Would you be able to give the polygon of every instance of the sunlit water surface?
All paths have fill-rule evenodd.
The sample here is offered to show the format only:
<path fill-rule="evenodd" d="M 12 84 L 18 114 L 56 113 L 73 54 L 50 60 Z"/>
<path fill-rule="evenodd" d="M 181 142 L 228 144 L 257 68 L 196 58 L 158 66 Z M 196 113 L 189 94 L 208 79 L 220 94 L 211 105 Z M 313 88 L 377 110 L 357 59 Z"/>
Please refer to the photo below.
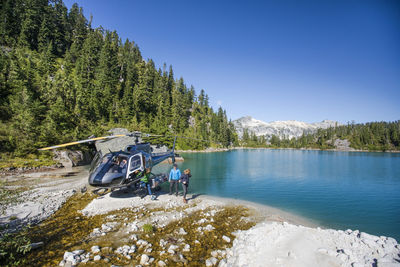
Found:
<path fill-rule="evenodd" d="M 400 241 L 400 153 L 333 152 L 329 151 L 277 150 L 260 150 L 236 150 L 228 152 L 206 153 L 182 153 L 185 161 L 179 164 L 179 169 L 191 168 L 193 176 L 190 183 L 190 193 L 197 193 L 246 200 L 268 205 L 306 217 L 325 227 L 340 229 L 358 229 L 372 234 L 391 236 Z M 167 172 L 171 165 L 161 164 L 154 170 Z"/>

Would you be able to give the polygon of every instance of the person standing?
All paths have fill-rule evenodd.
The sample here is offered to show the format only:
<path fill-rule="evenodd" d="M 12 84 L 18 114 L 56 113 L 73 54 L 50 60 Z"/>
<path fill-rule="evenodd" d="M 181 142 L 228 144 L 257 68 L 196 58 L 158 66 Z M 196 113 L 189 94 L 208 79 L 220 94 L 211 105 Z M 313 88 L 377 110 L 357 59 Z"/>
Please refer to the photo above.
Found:
<path fill-rule="evenodd" d="M 141 182 L 144 186 L 145 187 L 147 188 L 148 192 L 149 195 L 152 196 L 152 200 L 154 200 L 154 197 L 153 199 L 150 183 L 150 178 L 151 172 L 150 168 L 146 168 L 146 169 L 143 176 L 140 181 L 141 181 Z"/>
<path fill-rule="evenodd" d="M 183 199 L 184 203 L 187 203 L 186 197 L 188 189 L 189 181 L 189 180 L 191 176 L 190 169 L 186 169 L 185 171 L 184 169 L 184 174 L 182 174 L 179 181 L 182 183 L 183 191 Z"/>
<path fill-rule="evenodd" d="M 172 189 L 174 185 L 175 187 L 175 192 L 177 197 L 178 195 L 178 183 L 181 176 L 181 173 L 179 169 L 178 168 L 177 164 L 174 164 L 173 166 L 173 170 L 172 168 L 169 175 L 169 180 L 170 186 L 169 190 L 169 195 L 172 195 Z"/>

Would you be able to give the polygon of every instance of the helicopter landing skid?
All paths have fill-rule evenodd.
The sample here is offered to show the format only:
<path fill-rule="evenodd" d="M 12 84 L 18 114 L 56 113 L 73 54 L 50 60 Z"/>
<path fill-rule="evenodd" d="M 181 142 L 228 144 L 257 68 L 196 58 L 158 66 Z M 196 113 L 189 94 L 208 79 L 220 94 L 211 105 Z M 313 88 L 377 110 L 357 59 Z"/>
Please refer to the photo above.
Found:
<path fill-rule="evenodd" d="M 97 195 L 102 196 L 106 194 L 109 190 L 109 188 L 98 188 L 93 190 L 92 189 L 92 193 L 96 194 Z"/>

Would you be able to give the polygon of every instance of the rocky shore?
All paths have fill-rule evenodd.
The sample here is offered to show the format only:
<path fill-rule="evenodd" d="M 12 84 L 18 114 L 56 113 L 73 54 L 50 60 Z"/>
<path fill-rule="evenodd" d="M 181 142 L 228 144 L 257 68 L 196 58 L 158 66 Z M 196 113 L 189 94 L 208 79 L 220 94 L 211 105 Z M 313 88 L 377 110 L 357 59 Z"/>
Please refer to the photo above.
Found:
<path fill-rule="evenodd" d="M 80 262 L 113 262 L 114 256 L 110 257 L 106 255 L 115 255 L 144 266 L 175 266 L 178 262 L 190 266 L 190 262 L 187 258 L 196 246 L 207 245 L 196 239 L 200 233 L 212 233 L 217 229 L 214 223 L 216 214 L 225 208 L 239 205 L 250 210 L 249 215 L 242 219 L 254 222 L 255 226 L 247 229 L 224 233 L 218 237 L 223 243 L 221 247 L 207 252 L 203 262 L 205 266 L 340 266 L 400 266 L 400 246 L 393 238 L 381 236 L 380 237 L 349 229 L 345 231 L 329 229 L 313 228 L 286 222 L 296 220 L 297 217 L 283 218 L 287 215 L 268 207 L 268 214 L 259 214 L 260 210 L 257 205 L 253 206 L 249 203 L 226 199 L 217 199 L 205 196 L 196 197 L 188 207 L 174 196 L 161 195 L 155 203 L 148 198 L 137 200 L 125 201 L 107 196 L 95 199 L 81 211 L 84 215 L 90 216 L 103 213 L 107 214 L 113 210 L 119 210 L 129 207 L 139 210 L 166 208 L 153 213 L 148 217 L 127 219 L 122 225 L 116 224 L 103 224 L 101 229 L 93 229 L 97 235 L 105 236 L 115 228 L 130 235 L 129 240 L 116 248 L 108 247 L 93 246 L 88 250 L 67 251 L 60 263 L 61 267 L 67 264 L 75 265 Z M 186 228 L 176 226 L 174 233 L 176 238 L 173 242 L 163 238 L 154 243 L 140 231 L 144 225 L 149 224 L 160 229 L 193 215 L 196 211 L 201 213 L 200 218 Z M 187 239 L 188 232 L 198 232 L 193 243 Z"/>
<path fill-rule="evenodd" d="M 18 192 L 15 196 L 15 202 L 7 203 L 6 207 L 2 207 L 3 212 L 0 216 L 0 227 L 13 231 L 27 225 L 31 225 L 36 224 L 44 220 L 53 214 L 66 202 L 68 198 L 75 194 L 76 192 L 85 189 L 88 172 L 84 167 L 72 168 L 39 169 L 31 172 L 21 172 L 2 174 L 0 177 L 1 181 L 5 184 L 4 187 Z"/>
<path fill-rule="evenodd" d="M 31 237 L 33 250 L 26 256 L 27 266 L 133 266 L 194 266 L 371 266 L 400 266 L 400 246 L 394 238 L 372 235 L 355 230 L 345 230 L 322 229 L 306 219 L 298 217 L 273 208 L 239 200 L 219 198 L 201 195 L 189 195 L 189 201 L 186 205 L 180 196 L 170 195 L 160 192 L 154 201 L 148 196 L 141 198 L 126 190 L 118 190 L 102 196 L 96 196 L 82 190 L 86 182 L 86 170 L 71 173 L 58 171 L 53 173 L 31 174 L 25 178 L 24 183 L 31 183 L 33 188 L 25 193 L 24 201 L 8 207 L 0 219 L 2 223 L 12 223 L 11 216 L 17 217 L 20 222 L 44 222 L 33 228 Z"/>

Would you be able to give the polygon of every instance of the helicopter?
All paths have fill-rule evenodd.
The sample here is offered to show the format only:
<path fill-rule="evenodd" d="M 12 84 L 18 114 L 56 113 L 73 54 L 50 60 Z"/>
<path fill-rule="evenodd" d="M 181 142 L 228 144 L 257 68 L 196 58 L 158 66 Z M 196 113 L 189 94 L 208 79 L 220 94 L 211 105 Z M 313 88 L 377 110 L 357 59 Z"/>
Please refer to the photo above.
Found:
<path fill-rule="evenodd" d="M 102 141 L 127 136 L 135 138 L 134 144 L 127 145 L 124 150 L 116 151 L 111 151 L 104 153 L 100 150 L 97 151 L 91 163 L 88 180 L 89 185 L 95 187 L 94 194 L 104 188 L 103 194 L 109 190 L 113 191 L 125 187 L 140 191 L 143 187 L 140 184 L 140 180 L 143 176 L 146 168 L 150 168 L 150 170 L 156 165 L 167 159 L 172 158 L 172 163 L 175 163 L 175 157 L 178 156 L 175 152 L 175 147 L 176 141 L 179 136 L 174 136 L 173 149 L 162 152 L 154 152 L 150 143 L 146 142 L 144 143 L 139 141 L 139 137 L 155 137 L 160 135 L 147 134 L 135 131 L 137 132 L 98 137 L 57 145 L 39 149 L 40 151 L 49 150 L 79 144 L 88 143 L 92 143 L 96 141 Z M 168 180 L 167 174 L 152 174 L 151 181 L 153 188 L 157 188 L 162 183 Z M 194 138 L 181 137 L 181 138 L 194 139 Z"/>

